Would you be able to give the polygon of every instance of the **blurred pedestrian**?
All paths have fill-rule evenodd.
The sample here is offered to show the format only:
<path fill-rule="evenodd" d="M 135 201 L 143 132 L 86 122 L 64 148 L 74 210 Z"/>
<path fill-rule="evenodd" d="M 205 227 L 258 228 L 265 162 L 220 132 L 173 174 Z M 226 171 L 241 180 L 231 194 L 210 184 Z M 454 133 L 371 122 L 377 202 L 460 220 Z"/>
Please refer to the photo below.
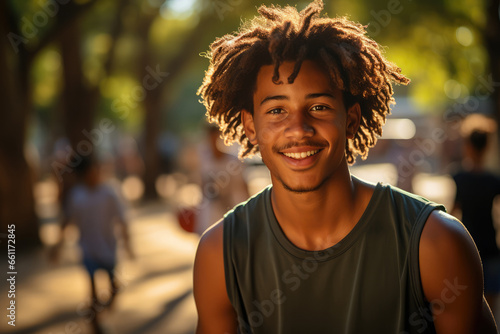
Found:
<path fill-rule="evenodd" d="M 199 168 L 201 176 L 201 186 L 203 198 L 196 215 L 195 232 L 201 235 L 204 231 L 214 223 L 229 210 L 249 197 L 247 185 L 243 175 L 244 169 L 244 165 L 237 157 L 222 151 L 220 147 L 223 144 L 218 127 L 212 125 L 207 128 L 207 141 L 200 150 L 200 155 Z"/>
<path fill-rule="evenodd" d="M 115 225 L 120 226 L 125 248 L 130 257 L 134 257 L 131 249 L 124 206 L 112 187 L 101 181 L 99 166 L 97 162 L 90 158 L 84 158 L 74 169 L 79 182 L 69 192 L 65 218 L 62 225 L 63 230 L 70 223 L 75 223 L 80 233 L 79 245 L 82 251 L 82 260 L 90 279 L 93 306 L 101 305 L 110 306 L 118 290 L 115 280 L 115 268 L 117 260 L 117 239 L 115 235 Z M 107 301 L 98 300 L 98 293 L 96 287 L 94 273 L 100 269 L 106 271 L 109 276 L 111 287 L 110 295 Z M 57 249 L 61 249 L 62 237 Z"/>
<path fill-rule="evenodd" d="M 68 172 L 68 164 L 70 161 L 70 144 L 68 138 L 62 137 L 55 142 L 54 147 L 51 166 L 53 175 L 57 181 L 58 189 L 58 201 L 62 220 L 64 221 L 68 213 L 68 203 L 69 195 L 73 186 L 77 183 L 76 173 L 72 173 Z"/>
<path fill-rule="evenodd" d="M 485 297 L 494 312 L 497 307 L 497 298 L 500 291 L 500 252 L 496 240 L 496 232 L 492 214 L 494 198 L 500 194 L 500 177 L 485 169 L 485 157 L 490 139 L 496 127 L 493 121 L 479 115 L 472 115 L 465 119 L 461 129 L 464 137 L 463 152 L 463 169 L 453 176 L 456 186 L 455 204 L 452 213 L 459 216 L 474 240 L 481 256 L 483 268 Z"/>

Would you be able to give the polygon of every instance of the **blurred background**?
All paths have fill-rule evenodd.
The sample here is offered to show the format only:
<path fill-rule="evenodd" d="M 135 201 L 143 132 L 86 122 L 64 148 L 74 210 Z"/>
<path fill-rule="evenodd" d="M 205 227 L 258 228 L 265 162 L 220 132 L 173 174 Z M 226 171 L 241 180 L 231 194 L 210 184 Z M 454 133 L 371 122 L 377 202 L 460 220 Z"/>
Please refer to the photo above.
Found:
<path fill-rule="evenodd" d="M 286 5 L 288 1 L 198 0 L 0 0 L 0 158 L 0 243 L 7 248 L 7 225 L 16 224 L 17 315 L 15 328 L 1 321 L 1 332 L 35 333 L 193 333 L 196 321 L 191 282 L 192 263 L 199 236 L 193 224 L 203 208 L 232 184 L 234 177 L 242 179 L 248 194 L 254 194 L 269 183 L 269 175 L 258 158 L 246 161 L 240 167 L 233 164 L 238 147 L 225 147 L 219 141 L 212 147 L 204 110 L 196 93 L 209 62 L 204 55 L 213 39 L 238 29 L 241 20 L 253 17 L 259 4 Z M 451 176 L 463 167 L 463 120 L 474 113 L 487 117 L 492 138 L 486 152 L 485 169 L 499 172 L 499 146 L 494 124 L 500 119 L 500 0 L 325 0 L 325 11 L 330 16 L 345 15 L 367 26 L 368 34 L 385 47 L 386 57 L 397 64 L 412 81 L 408 87 L 395 87 L 396 103 L 384 129 L 384 134 L 365 162 L 360 160 L 351 168 L 354 174 L 374 182 L 382 180 L 444 204 L 450 210 L 454 207 L 455 185 Z M 120 257 L 117 270 L 122 289 L 113 310 L 92 309 L 85 274 L 79 262 L 78 230 L 69 228 L 61 232 L 61 195 L 72 183 L 72 171 L 80 159 L 91 154 L 98 157 L 103 179 L 114 187 L 126 205 L 135 259 Z M 58 241 L 61 234 L 65 234 L 64 251 L 59 263 L 50 263 L 47 254 Z M 223 153 L 228 161 L 212 170 L 205 168 L 208 151 Z M 2 308 L 7 305 L 6 282 L 2 280 Z M 302 10 L 308 1 L 296 1 L 291 4 Z M 97 318 L 100 322 L 97 329 L 90 326 Z"/>

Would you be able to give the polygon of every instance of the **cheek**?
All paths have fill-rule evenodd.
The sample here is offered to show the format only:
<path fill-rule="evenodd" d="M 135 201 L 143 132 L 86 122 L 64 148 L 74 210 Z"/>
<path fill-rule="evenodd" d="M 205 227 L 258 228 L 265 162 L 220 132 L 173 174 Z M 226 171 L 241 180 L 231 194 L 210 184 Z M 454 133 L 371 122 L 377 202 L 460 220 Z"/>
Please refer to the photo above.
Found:
<path fill-rule="evenodd" d="M 345 126 L 342 126 L 340 123 L 336 122 L 327 126 L 317 127 L 317 136 L 329 142 L 331 146 L 337 146 L 344 147 L 346 139 Z"/>
<path fill-rule="evenodd" d="M 259 127 L 257 131 L 257 139 L 258 143 L 261 148 L 262 149 L 267 146 L 271 146 L 272 144 L 276 142 L 277 138 L 276 138 L 279 133 L 279 128 L 275 126 L 267 124 L 266 125 Z"/>
<path fill-rule="evenodd" d="M 338 117 L 332 125 L 330 131 L 337 137 L 345 137 L 347 128 L 346 125 L 346 118 L 344 117 Z"/>
<path fill-rule="evenodd" d="M 337 138 L 342 135 L 345 135 L 345 127 L 344 120 L 337 118 L 338 119 L 330 120 L 330 121 L 319 124 L 315 127 L 317 134 L 325 138 Z"/>

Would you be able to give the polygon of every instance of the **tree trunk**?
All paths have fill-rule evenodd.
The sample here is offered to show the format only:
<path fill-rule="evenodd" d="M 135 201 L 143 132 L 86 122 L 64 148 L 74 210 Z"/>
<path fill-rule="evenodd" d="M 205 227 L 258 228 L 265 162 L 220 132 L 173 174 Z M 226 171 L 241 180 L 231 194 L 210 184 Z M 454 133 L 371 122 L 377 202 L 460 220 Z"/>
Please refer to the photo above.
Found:
<path fill-rule="evenodd" d="M 491 81 L 487 79 L 491 85 L 491 87 L 486 87 L 492 91 L 491 97 L 493 102 L 495 116 L 498 124 L 500 124 L 500 19 L 499 15 L 500 5 L 500 0 L 489 0 L 486 10 L 487 21 L 484 38 L 488 54 L 491 73 Z"/>
<path fill-rule="evenodd" d="M 210 15 L 203 15 L 196 28 L 191 31 L 184 41 L 181 50 L 171 59 L 168 62 L 155 60 L 150 51 L 149 45 L 145 42 L 143 47 L 141 81 L 148 75 L 156 79 L 154 90 L 144 86 L 146 94 L 143 103 L 145 111 L 144 134 L 143 140 L 145 169 L 145 173 L 143 179 L 145 186 L 144 199 L 158 198 L 155 183 L 160 171 L 160 159 L 158 145 L 158 138 L 161 132 L 162 120 L 161 109 L 163 105 L 164 92 L 170 85 L 175 83 L 175 81 L 189 63 L 193 54 L 198 54 L 200 49 L 200 45 L 205 35 L 200 30 L 210 29 L 216 23 Z M 149 25 L 143 23 L 140 30 L 143 36 L 148 36 L 149 29 Z M 143 39 L 147 42 L 147 37 Z M 152 76 L 152 71 L 156 74 Z"/>
<path fill-rule="evenodd" d="M 103 134 L 93 127 L 99 93 L 98 89 L 85 83 L 82 66 L 80 19 L 75 19 L 66 26 L 59 39 L 63 71 L 64 87 L 62 94 L 61 115 L 64 133 L 69 142 L 69 147 L 65 148 L 65 158 L 61 161 L 52 161 L 52 168 L 59 186 L 59 199 L 61 207 L 64 213 L 69 193 L 78 180 L 74 171 L 83 158 L 93 156 L 98 146 L 103 141 Z"/>
<path fill-rule="evenodd" d="M 15 225 L 16 250 L 22 251 L 39 244 L 38 221 L 34 208 L 34 197 L 33 193 L 34 175 L 25 158 L 24 151 L 27 119 L 31 106 L 30 92 L 28 81 L 28 66 L 25 62 L 26 57 L 23 49 L 18 49 L 17 54 L 7 38 L 3 38 L 0 42 L 0 87 L 0 101 L 2 101 L 2 109 L 0 115 L 0 243 L 5 244 L 8 226 Z M 1 19 L 0 34 L 5 37 L 10 32 L 8 27 L 4 24 L 7 20 L 7 10 L 3 1 L 0 5 L 0 13 Z"/>
<path fill-rule="evenodd" d="M 162 119 L 158 101 L 154 96 L 153 92 L 149 92 L 144 101 L 145 114 L 144 127 L 145 128 L 144 135 L 144 154 L 145 172 L 143 177 L 144 187 L 144 199 L 154 199 L 158 197 L 156 189 L 156 180 L 160 172 L 160 162 L 158 140 L 161 128 L 161 123 Z"/>
<path fill-rule="evenodd" d="M 65 30 L 60 39 L 62 62 L 63 66 L 64 86 L 62 102 L 63 102 L 63 119 L 64 129 L 75 154 L 81 157 L 90 155 L 94 149 L 94 142 L 90 134 L 92 130 L 95 115 L 96 97 L 95 90 L 88 87 L 85 83 L 82 68 L 81 45 L 81 33 L 79 27 L 79 20 L 75 20 L 68 25 Z"/>

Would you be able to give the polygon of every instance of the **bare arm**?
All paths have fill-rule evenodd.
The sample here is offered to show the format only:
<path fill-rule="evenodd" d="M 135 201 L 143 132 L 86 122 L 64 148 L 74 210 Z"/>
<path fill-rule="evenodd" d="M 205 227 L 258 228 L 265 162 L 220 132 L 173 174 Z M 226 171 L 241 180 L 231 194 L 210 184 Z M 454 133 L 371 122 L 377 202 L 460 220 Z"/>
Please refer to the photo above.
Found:
<path fill-rule="evenodd" d="M 135 259 L 135 254 L 131 246 L 130 237 L 129 227 L 127 222 L 123 221 L 120 220 L 120 223 L 121 235 L 123 239 L 123 245 L 126 252 L 130 259 Z"/>
<path fill-rule="evenodd" d="M 231 334 L 236 333 L 237 327 L 235 311 L 230 302 L 227 295 L 225 282 L 223 256 L 223 224 L 221 220 L 203 235 L 199 244 L 194 265 L 194 294 L 198 315 L 198 321 L 197 334 Z"/>
<path fill-rule="evenodd" d="M 474 243 L 464 226 L 458 220 L 443 212 L 435 211 L 430 215 L 423 230 L 420 242 L 419 257 L 421 279 L 425 297 L 431 304 L 431 308 L 437 333 L 442 334 L 466 334 L 479 333 L 484 334 L 497 333 L 496 325 L 488 305 L 484 299 L 483 290 L 483 278 L 480 258 Z"/>
<path fill-rule="evenodd" d="M 61 249 L 62 249 L 64 242 L 64 237 L 65 231 L 67 227 L 70 223 L 71 222 L 70 218 L 66 215 L 64 215 L 60 226 L 58 238 L 56 242 L 50 247 L 47 254 L 48 254 L 48 261 L 52 264 L 58 264 L 60 260 Z"/>
<path fill-rule="evenodd" d="M 126 207 L 121 195 L 114 189 L 110 188 L 112 191 L 112 198 L 114 203 L 115 217 L 115 221 L 119 228 L 118 232 L 123 242 L 123 246 L 126 253 L 130 259 L 135 259 L 135 254 L 132 248 L 130 238 L 130 228 L 126 213 Z"/>

